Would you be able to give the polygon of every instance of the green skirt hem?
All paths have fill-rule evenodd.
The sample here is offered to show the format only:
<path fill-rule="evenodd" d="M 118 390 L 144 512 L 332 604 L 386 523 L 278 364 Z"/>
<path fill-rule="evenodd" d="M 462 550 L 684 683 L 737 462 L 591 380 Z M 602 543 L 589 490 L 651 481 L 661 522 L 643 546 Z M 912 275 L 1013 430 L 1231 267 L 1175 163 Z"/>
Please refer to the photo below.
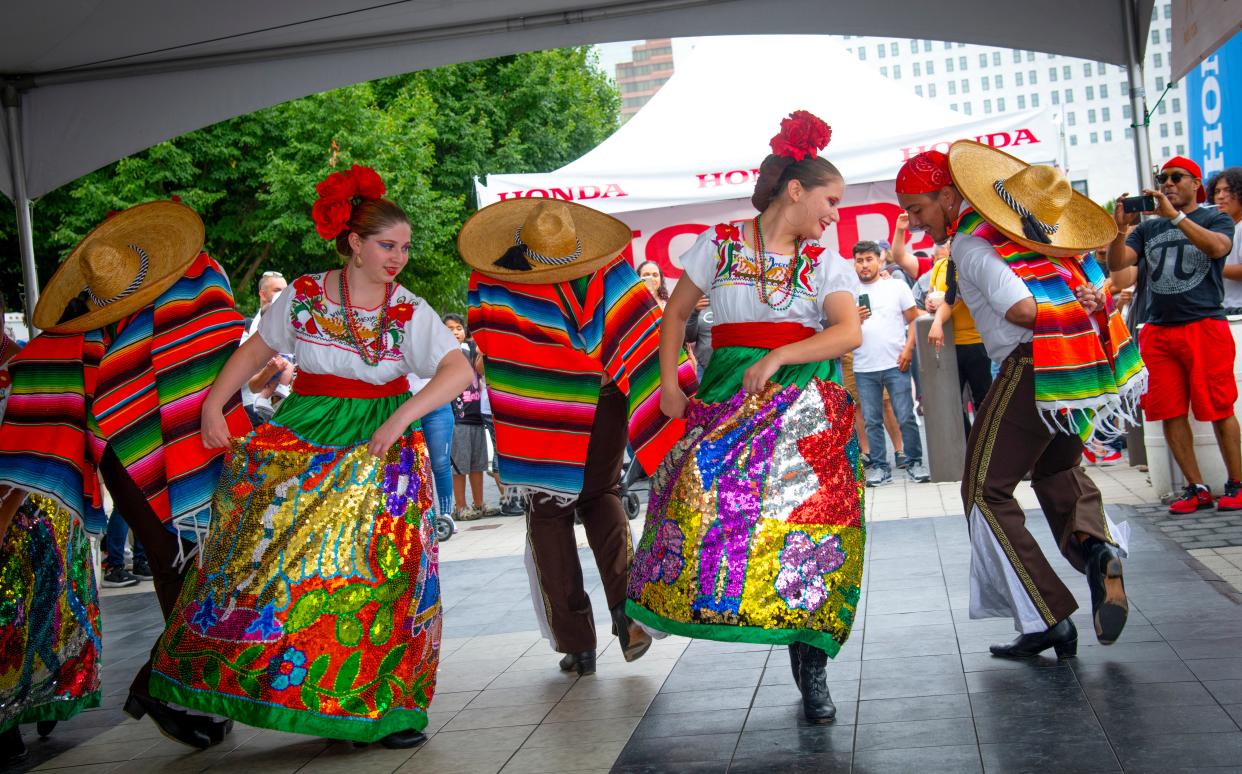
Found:
<path fill-rule="evenodd" d="M 27 709 L 18 714 L 16 718 L 0 723 L 0 732 L 6 731 L 16 725 L 48 721 L 63 721 L 68 720 L 85 710 L 96 708 L 101 705 L 101 691 L 97 691 L 75 700 L 54 700 Z"/>
<path fill-rule="evenodd" d="M 401 708 L 393 709 L 379 719 L 334 717 L 276 706 L 259 701 L 185 686 L 158 672 L 153 672 L 150 681 L 150 691 L 155 698 L 200 711 L 229 718 L 251 726 L 303 735 L 359 742 L 375 742 L 392 733 L 410 730 L 423 731 L 428 723 L 426 711 Z"/>
<path fill-rule="evenodd" d="M 788 645 L 799 642 L 815 646 L 835 658 L 842 645 L 826 633 L 811 630 L 793 629 L 766 629 L 758 627 L 691 623 L 669 619 L 651 611 L 631 599 L 626 601 L 626 614 L 631 618 L 651 628 L 672 634 L 697 639 L 703 639 L 726 642 L 738 642 L 779 645 Z"/>

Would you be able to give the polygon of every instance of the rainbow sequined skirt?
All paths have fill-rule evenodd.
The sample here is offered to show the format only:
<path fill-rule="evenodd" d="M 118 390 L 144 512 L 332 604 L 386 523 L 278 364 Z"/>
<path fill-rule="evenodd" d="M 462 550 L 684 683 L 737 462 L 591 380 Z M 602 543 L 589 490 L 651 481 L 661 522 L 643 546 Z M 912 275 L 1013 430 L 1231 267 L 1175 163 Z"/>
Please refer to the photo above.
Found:
<path fill-rule="evenodd" d="M 848 637 L 860 599 L 865 535 L 863 481 L 852 400 L 839 384 L 814 377 L 805 388 L 772 384 L 762 395 L 739 393 L 720 403 L 691 402 L 685 437 L 674 447 L 653 478 L 646 525 L 631 570 L 627 613 L 647 626 L 674 634 L 715 640 L 786 644 L 801 640 L 835 655 Z"/>
<path fill-rule="evenodd" d="M 19 508 L 0 541 L 0 732 L 16 724 L 49 720 L 64 720 L 100 703 L 100 664 L 101 642 L 100 613 L 90 545 L 82 524 L 48 498 L 31 494 Z"/>
<path fill-rule="evenodd" d="M 380 460 L 369 455 L 365 442 L 334 446 L 311 444 L 286 427 L 268 424 L 233 445 L 217 490 L 210 532 L 157 649 L 151 688 L 158 698 L 256 726 L 323 737 L 369 742 L 400 730 L 423 730 L 434 689 L 440 649 L 441 616 L 430 465 L 422 432 L 409 432 Z"/>

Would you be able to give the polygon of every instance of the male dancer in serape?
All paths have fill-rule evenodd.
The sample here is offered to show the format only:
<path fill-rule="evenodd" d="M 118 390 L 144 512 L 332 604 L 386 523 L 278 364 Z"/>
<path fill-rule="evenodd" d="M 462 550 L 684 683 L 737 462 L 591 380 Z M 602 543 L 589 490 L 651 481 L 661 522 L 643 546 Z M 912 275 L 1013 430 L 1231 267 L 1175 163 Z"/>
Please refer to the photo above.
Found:
<path fill-rule="evenodd" d="M 465 224 L 458 240 L 459 250 L 471 268 L 468 325 L 484 358 L 496 430 L 501 483 L 531 495 L 528 523 L 528 562 L 533 559 L 532 592 L 541 626 L 557 651 L 565 654 L 560 668 L 583 675 L 595 672 L 597 642 L 590 600 L 584 588 L 573 525 L 575 512 L 583 524 L 601 576 L 615 631 L 627 662 L 641 657 L 650 645 L 650 636 L 624 614 L 629 567 L 633 557 L 632 538 L 619 495 L 620 474 L 627 437 L 644 469 L 652 472 L 682 432 L 681 422 L 667 419 L 658 409 L 658 307 L 622 254 L 631 237 L 628 225 L 577 204 L 531 199 L 503 201 L 480 210 Z M 693 387 L 693 369 L 682 355 L 682 382 Z"/>
<path fill-rule="evenodd" d="M 199 437 L 199 412 L 204 395 L 241 336 L 244 321 L 236 311 L 227 278 L 219 264 L 202 251 L 205 229 L 197 214 L 179 202 L 163 201 L 140 205 L 107 218 L 69 254 L 40 296 L 33 320 L 43 331 L 12 362 L 13 389 L 0 429 L 0 486 L 48 498 L 92 530 L 90 505 L 100 505 L 99 477 L 112 497 L 116 509 L 146 549 L 160 607 L 166 616 L 178 598 L 193 540 L 207 524 L 210 499 L 220 472 L 221 452 L 205 449 Z M 199 749 L 221 741 L 232 723 L 179 711 L 152 697 L 148 687 L 151 664 L 145 661 L 133 682 L 124 710 L 137 719 L 148 713 L 166 736 Z M 250 427 L 236 395 L 229 404 L 228 421 L 240 434 Z"/>
<path fill-rule="evenodd" d="M 1013 491 L 1026 473 L 1065 558 L 1088 578 L 1096 636 L 1103 645 L 1117 640 L 1129 611 L 1122 578 L 1125 533 L 1107 519 L 1099 490 L 1079 465 L 1085 439 L 1115 436 L 1132 416 L 1146 385 L 1146 373 L 1136 348 L 1104 289 L 1105 274 L 1084 252 L 1109 242 L 1117 229 L 1108 213 L 1073 190 L 1062 173 L 1050 166 L 1032 165 L 977 142 L 959 141 L 946 154 L 927 152 L 910 159 L 899 172 L 895 189 L 913 227 L 925 229 L 939 243 L 952 236 L 949 302 L 957 289 L 971 311 L 990 357 L 1001 366 L 970 433 L 962 492 L 972 543 L 970 616 L 976 618 L 1012 615 L 1020 635 L 1012 643 L 990 647 L 994 656 L 1030 658 L 1052 647 L 1060 658 L 1076 655 L 1077 631 L 1070 617 L 1078 606 L 1029 532 Z"/>

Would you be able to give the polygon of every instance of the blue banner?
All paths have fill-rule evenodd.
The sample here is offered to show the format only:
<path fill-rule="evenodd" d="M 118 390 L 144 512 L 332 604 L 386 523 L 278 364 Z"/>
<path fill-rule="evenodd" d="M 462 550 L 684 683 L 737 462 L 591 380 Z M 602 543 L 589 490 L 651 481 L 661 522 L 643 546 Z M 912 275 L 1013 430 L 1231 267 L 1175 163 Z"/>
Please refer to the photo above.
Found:
<path fill-rule="evenodd" d="M 1229 166 L 1242 165 L 1242 34 L 1237 34 L 1188 74 L 1185 80 L 1187 105 L 1189 156 L 1201 166 L 1205 179 Z"/>

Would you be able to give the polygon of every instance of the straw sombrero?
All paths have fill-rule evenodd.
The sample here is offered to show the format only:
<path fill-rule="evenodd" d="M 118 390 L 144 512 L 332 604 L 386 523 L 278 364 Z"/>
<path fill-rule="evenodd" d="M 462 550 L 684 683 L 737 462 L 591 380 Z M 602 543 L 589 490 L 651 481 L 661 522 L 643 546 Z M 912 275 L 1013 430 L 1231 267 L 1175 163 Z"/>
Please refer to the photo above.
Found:
<path fill-rule="evenodd" d="M 949 168 L 956 188 L 980 216 L 1011 240 L 1030 250 L 1052 256 L 1074 256 L 1110 243 L 1117 233 L 1115 221 L 1107 211 L 1076 191 L 1060 170 L 1048 165 L 1032 165 L 993 147 L 969 140 L 959 140 L 951 146 L 948 155 Z M 1028 216 L 1030 225 L 1048 236 L 1049 244 L 1026 237 L 1023 218 Z"/>
<path fill-rule="evenodd" d="M 204 225 L 198 215 L 186 205 L 171 201 L 158 201 L 135 206 L 107 218 L 80 242 L 66 258 L 40 295 L 32 318 L 36 326 L 51 333 L 76 333 L 94 330 L 121 319 L 151 303 L 180 278 L 202 248 L 204 241 Z M 87 313 L 61 323 L 60 319 L 69 303 L 84 290 L 88 292 Z"/>
<path fill-rule="evenodd" d="M 615 218 L 576 203 L 538 198 L 504 200 L 483 208 L 468 219 L 458 236 L 458 249 L 466 263 L 476 270 L 490 277 L 523 284 L 557 283 L 582 277 L 603 266 L 622 252 L 631 240 L 631 228 Z"/>

